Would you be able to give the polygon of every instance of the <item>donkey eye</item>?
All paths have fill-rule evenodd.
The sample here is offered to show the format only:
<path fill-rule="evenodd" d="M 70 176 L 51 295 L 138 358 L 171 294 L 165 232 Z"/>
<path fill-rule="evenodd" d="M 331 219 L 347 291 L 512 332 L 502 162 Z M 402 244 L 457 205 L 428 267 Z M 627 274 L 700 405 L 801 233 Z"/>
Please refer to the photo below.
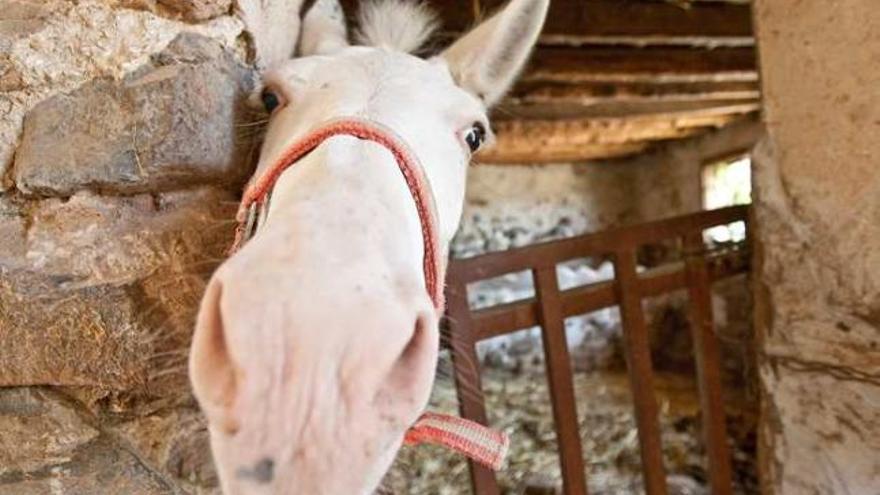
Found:
<path fill-rule="evenodd" d="M 281 101 L 277 94 L 272 91 L 268 89 L 264 89 L 261 94 L 261 100 L 264 107 L 267 113 L 271 113 L 281 105 Z"/>
<path fill-rule="evenodd" d="M 486 130 L 483 124 L 476 121 L 463 138 L 473 154 L 480 149 L 486 138 Z"/>

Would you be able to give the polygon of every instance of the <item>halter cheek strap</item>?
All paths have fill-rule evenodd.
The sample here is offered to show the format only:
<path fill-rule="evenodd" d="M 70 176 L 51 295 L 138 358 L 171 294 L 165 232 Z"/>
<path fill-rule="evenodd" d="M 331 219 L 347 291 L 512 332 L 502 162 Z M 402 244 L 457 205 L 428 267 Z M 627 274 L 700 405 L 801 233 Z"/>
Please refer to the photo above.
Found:
<path fill-rule="evenodd" d="M 437 218 L 434 198 L 421 164 L 403 140 L 387 127 L 371 120 L 350 117 L 330 121 L 314 129 L 287 149 L 283 155 L 260 177 L 252 180 L 245 191 L 237 216 L 238 225 L 231 253 L 237 251 L 253 236 L 264 221 L 274 186 L 281 174 L 329 138 L 336 136 L 350 136 L 380 144 L 392 154 L 405 181 L 418 212 L 424 249 L 423 268 L 426 289 L 437 311 L 444 311 L 444 265 L 440 254 Z M 508 439 L 506 435 L 474 422 L 453 416 L 425 412 L 408 431 L 404 440 L 407 445 L 431 443 L 445 446 L 493 469 L 500 469 L 507 451 Z"/>

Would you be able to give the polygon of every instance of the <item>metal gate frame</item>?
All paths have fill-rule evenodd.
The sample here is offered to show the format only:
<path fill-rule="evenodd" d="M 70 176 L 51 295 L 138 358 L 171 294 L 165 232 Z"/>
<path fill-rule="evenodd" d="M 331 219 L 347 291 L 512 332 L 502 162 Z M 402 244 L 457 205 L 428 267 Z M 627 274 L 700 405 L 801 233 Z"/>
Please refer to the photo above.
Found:
<path fill-rule="evenodd" d="M 624 335 L 624 350 L 634 405 L 646 495 L 667 495 L 667 489 L 649 342 L 642 299 L 682 289 L 688 289 L 690 325 L 693 338 L 705 445 L 708 459 L 710 488 L 713 495 L 728 495 L 732 493 L 730 455 L 728 449 L 723 402 L 719 344 L 712 324 L 711 282 L 748 272 L 750 247 L 749 206 L 735 206 L 469 258 L 451 261 L 447 279 L 448 323 L 446 340 L 451 352 L 460 413 L 466 418 L 488 424 L 475 345 L 479 341 L 540 325 L 563 483 L 564 495 L 587 495 L 587 488 L 570 361 L 565 335 L 564 318 L 619 305 Z M 535 298 L 474 310 L 468 307 L 467 284 L 530 269 L 535 285 Z M 614 264 L 614 279 L 563 291 L 558 288 L 556 265 L 564 261 L 592 256 L 610 256 Z M 638 273 L 637 252 L 641 246 L 660 242 L 676 241 L 682 249 L 684 262 Z M 745 242 L 710 250 L 703 241 L 703 231 L 710 227 L 745 221 L 747 238 Z M 470 469 L 473 490 L 476 495 L 500 495 L 500 490 L 493 471 L 471 462 Z"/>

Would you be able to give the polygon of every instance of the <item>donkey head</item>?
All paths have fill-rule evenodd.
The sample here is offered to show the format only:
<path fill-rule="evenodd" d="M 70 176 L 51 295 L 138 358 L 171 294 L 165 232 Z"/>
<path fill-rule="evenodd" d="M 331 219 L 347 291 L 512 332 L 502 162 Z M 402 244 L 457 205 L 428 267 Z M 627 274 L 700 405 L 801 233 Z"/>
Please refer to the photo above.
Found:
<path fill-rule="evenodd" d="M 393 460 L 406 430 L 424 409 L 433 383 L 438 346 L 438 309 L 429 296 L 424 268 L 428 247 L 444 254 L 461 218 L 467 164 L 490 135 L 486 112 L 511 85 L 537 38 L 549 0 L 516 0 L 434 58 L 423 59 L 410 54 L 429 37 L 435 19 L 423 7 L 394 0 L 362 6 L 356 47 L 349 44 L 344 18 L 335 0 L 318 0 L 302 21 L 297 58 L 277 59 L 287 42 L 258 7 L 242 12 L 248 25 L 266 28 L 254 33 L 259 59 L 264 67 L 262 99 L 270 118 L 255 178 L 277 169 L 313 130 L 336 118 L 370 122 L 394 135 L 419 166 L 422 186 L 430 199 L 436 246 L 426 245 L 424 211 L 419 209 L 392 147 L 344 133 L 317 141 L 271 184 L 271 203 L 264 209 L 258 233 L 215 272 L 202 302 L 190 356 L 190 375 L 196 397 L 208 419 L 213 453 L 225 494 L 293 493 L 343 495 L 371 493 Z M 260 40 L 261 31 L 275 36 Z"/>

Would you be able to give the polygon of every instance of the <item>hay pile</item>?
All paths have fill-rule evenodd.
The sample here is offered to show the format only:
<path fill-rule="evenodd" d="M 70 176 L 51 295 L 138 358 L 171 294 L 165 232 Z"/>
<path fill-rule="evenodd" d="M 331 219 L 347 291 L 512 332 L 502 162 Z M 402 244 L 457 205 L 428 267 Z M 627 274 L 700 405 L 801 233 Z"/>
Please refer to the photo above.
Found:
<path fill-rule="evenodd" d="M 533 371 L 490 370 L 483 375 L 490 420 L 494 427 L 504 429 L 511 437 L 511 449 L 506 467 L 497 475 L 504 494 L 543 493 L 560 493 L 561 484 L 548 388 L 543 374 Z M 637 433 L 626 374 L 620 370 L 575 374 L 575 388 L 590 494 L 597 495 L 637 494 L 643 492 L 639 458 Z M 694 380 L 683 375 L 660 374 L 656 378 L 657 397 L 660 404 L 665 463 L 671 495 L 708 495 L 707 474 L 699 430 L 699 404 Z M 402 450 L 394 467 L 386 479 L 385 493 L 398 495 L 419 494 L 456 495 L 470 493 L 468 468 L 463 460 L 439 448 L 423 446 Z M 733 451 L 736 494 L 757 493 L 754 459 L 754 414 L 737 406 L 747 404 L 743 397 L 729 397 L 729 428 Z M 450 379 L 441 379 L 435 388 L 430 409 L 452 413 L 456 411 L 455 394 Z"/>

